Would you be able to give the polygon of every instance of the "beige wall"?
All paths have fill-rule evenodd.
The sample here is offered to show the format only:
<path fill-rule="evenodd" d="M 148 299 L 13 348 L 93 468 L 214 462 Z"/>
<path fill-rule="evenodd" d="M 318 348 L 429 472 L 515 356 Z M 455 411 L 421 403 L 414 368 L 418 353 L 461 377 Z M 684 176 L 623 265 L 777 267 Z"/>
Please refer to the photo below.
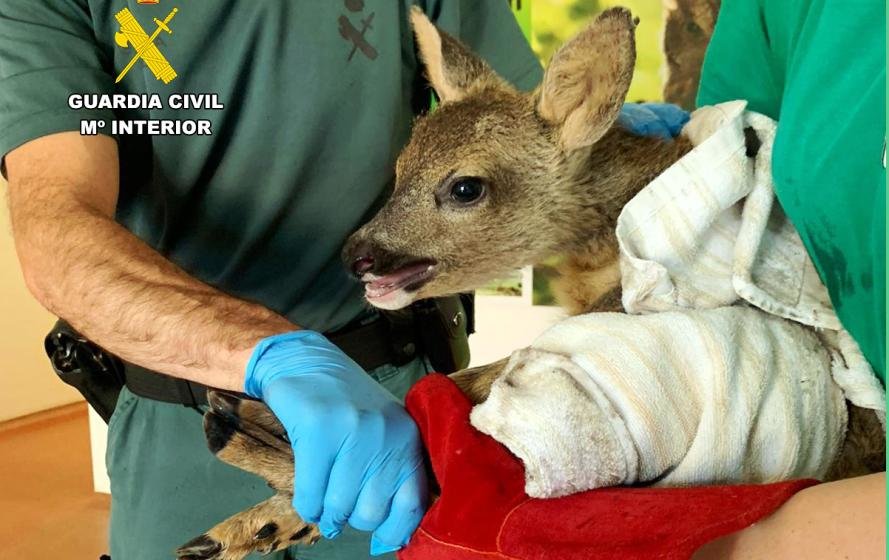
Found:
<path fill-rule="evenodd" d="M 0 421 L 25 415 L 80 400 L 79 394 L 73 389 L 61 382 L 51 370 L 43 350 L 43 338 L 55 320 L 31 296 L 25 287 L 15 254 L 6 202 L 6 184 L 0 180 L 0 191 L 2 195 L 0 205 Z"/>
<path fill-rule="evenodd" d="M 518 297 L 490 296 L 476 295 L 476 333 L 469 338 L 471 353 L 471 367 L 485 365 L 508 356 L 515 350 L 531 344 L 542 332 L 565 316 L 561 308 L 553 306 L 532 306 L 528 298 Z"/>

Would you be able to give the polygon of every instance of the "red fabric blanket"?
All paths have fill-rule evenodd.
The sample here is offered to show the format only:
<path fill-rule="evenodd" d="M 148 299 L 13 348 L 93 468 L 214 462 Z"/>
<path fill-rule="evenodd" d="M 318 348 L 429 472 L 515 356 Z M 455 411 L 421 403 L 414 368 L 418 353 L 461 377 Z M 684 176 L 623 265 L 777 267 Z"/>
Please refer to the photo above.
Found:
<path fill-rule="evenodd" d="M 809 480 L 762 485 L 735 485 L 676 489 L 622 488 L 601 489 L 550 500 L 530 499 L 524 492 L 524 472 L 521 462 L 496 441 L 469 425 L 470 402 L 447 376 L 430 375 L 414 387 L 407 396 L 407 408 L 419 425 L 442 494 L 426 515 L 408 546 L 399 553 L 400 560 L 580 560 L 687 559 L 704 543 L 744 528 L 773 512 L 796 492 L 817 482 Z"/>

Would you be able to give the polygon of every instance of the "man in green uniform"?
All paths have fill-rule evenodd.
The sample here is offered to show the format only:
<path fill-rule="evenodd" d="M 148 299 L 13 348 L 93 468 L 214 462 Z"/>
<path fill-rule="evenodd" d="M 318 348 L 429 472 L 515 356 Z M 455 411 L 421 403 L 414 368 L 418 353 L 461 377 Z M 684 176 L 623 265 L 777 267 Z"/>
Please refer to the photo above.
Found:
<path fill-rule="evenodd" d="M 125 362 L 203 385 L 248 392 L 266 400 L 284 422 L 296 447 L 308 445 L 296 505 L 305 518 L 318 521 L 328 538 L 310 549 L 290 552 L 300 558 L 353 559 L 368 557 L 370 535 L 353 530 L 346 523 L 374 533 L 373 553 L 388 553 L 404 544 L 423 512 L 424 479 L 416 427 L 380 386 L 364 384 L 365 371 L 322 338 L 294 333 L 299 329 L 328 333 L 373 317 L 364 304 L 359 284 L 350 280 L 338 256 L 344 241 L 369 215 L 393 178 L 393 161 L 406 140 L 413 117 L 429 104 L 407 17 L 412 3 L 487 59 L 497 71 L 523 89 L 535 86 L 541 71 L 505 2 L 465 0 L 188 1 L 141 4 L 133 0 L 6 0 L 0 6 L 0 138 L 16 244 L 28 287 L 46 307 Z M 262 481 L 221 463 L 207 451 L 198 413 L 179 404 L 146 399 L 124 388 L 109 426 L 107 465 L 112 485 L 111 553 L 114 560 L 153 560 L 170 557 L 176 546 L 270 494 Z M 212 135 L 111 135 L 113 120 L 209 120 Z M 84 109 L 68 107 L 71 94 L 159 94 L 162 108 Z M 429 367 L 419 355 L 400 367 L 386 363 L 368 372 L 398 399 Z M 171 94 L 216 94 L 224 108 L 171 109 L 167 101 Z M 307 418 L 321 424 L 330 441 L 309 443 Z M 80 135 L 82 121 L 102 121 L 95 135 Z M 152 51 L 140 42 L 160 28 Z M 291 366 L 303 359 L 312 361 L 314 369 Z M 141 58 L 115 83 L 138 52 Z"/>
<path fill-rule="evenodd" d="M 797 228 L 826 286 L 843 325 L 852 335 L 885 385 L 886 308 L 885 304 L 886 174 L 885 136 L 886 108 L 886 6 L 882 0 L 852 0 L 840 3 L 823 0 L 724 0 L 702 73 L 698 105 L 708 105 L 734 99 L 749 99 L 750 108 L 780 121 L 773 154 L 773 171 L 778 199 Z M 700 558 L 875 558 L 885 556 L 885 473 L 815 487 L 800 493 L 770 519 L 703 551 Z"/>

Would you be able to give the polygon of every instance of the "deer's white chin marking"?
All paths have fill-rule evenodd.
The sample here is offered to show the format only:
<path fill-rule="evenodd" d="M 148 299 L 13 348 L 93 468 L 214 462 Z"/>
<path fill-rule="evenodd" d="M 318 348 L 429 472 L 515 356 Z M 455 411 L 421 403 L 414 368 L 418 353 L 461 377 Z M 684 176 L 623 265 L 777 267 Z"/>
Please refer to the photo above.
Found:
<path fill-rule="evenodd" d="M 394 290 L 379 296 L 373 296 L 369 293 L 370 289 L 366 288 L 365 296 L 368 302 L 375 307 L 386 310 L 395 310 L 404 308 L 411 304 L 415 299 L 415 293 L 408 292 L 403 289 Z"/>

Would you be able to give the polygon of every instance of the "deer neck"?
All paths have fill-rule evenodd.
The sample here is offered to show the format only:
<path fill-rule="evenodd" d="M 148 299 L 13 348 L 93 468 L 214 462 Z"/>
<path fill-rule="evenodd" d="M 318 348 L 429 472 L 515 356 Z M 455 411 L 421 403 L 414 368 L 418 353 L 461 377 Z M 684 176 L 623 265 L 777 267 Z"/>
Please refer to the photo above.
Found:
<path fill-rule="evenodd" d="M 642 189 L 692 148 L 691 143 L 683 136 L 671 142 L 633 135 L 615 126 L 586 154 L 573 154 L 576 173 L 572 175 L 577 178 L 571 192 L 579 196 L 572 198 L 572 206 L 561 213 L 572 218 L 569 222 L 572 237 L 564 249 L 559 271 L 559 278 L 554 287 L 557 300 L 572 315 L 594 311 L 621 311 L 619 253 L 615 232 L 617 219 L 623 207 Z"/>
<path fill-rule="evenodd" d="M 575 184 L 571 191 L 579 196 L 574 199 L 580 211 L 572 214 L 577 217 L 573 227 L 574 245 L 577 250 L 588 252 L 590 245 L 599 246 L 602 238 L 613 238 L 618 216 L 623 208 L 633 197 L 653 180 L 692 149 L 691 141 L 681 136 L 671 141 L 635 135 L 616 125 L 587 152 L 575 155 Z"/>

